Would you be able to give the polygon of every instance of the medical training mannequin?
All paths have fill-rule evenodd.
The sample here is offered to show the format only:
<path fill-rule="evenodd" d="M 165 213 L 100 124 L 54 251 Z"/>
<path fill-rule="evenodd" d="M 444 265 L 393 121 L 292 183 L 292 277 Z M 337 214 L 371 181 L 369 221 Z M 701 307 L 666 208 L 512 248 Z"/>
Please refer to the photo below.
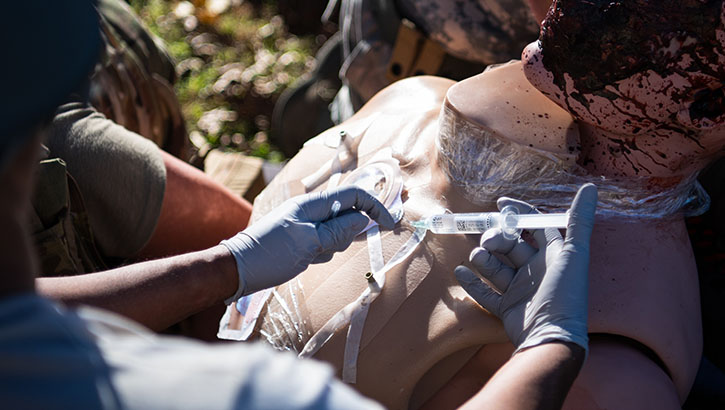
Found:
<path fill-rule="evenodd" d="M 722 107 L 723 47 L 722 1 L 698 2 L 595 2 L 556 1 L 543 24 L 541 42 L 528 46 L 523 55 L 523 64 L 503 66 L 459 83 L 430 77 L 405 80 L 383 90 L 352 119 L 324 133 L 300 152 L 255 204 L 255 211 L 262 212 L 281 198 L 306 190 L 298 177 L 311 174 L 336 152 L 320 142 L 343 129 L 359 141 L 354 162 L 343 169 L 361 167 L 383 147 L 390 147 L 403 175 L 405 216 L 394 232 L 382 231 L 383 252 L 386 262 L 411 234 L 410 222 L 445 209 L 455 212 L 492 211 L 497 195 L 516 196 L 542 207 L 560 207 L 568 184 L 588 176 L 625 187 L 635 201 L 663 191 L 680 202 L 655 198 L 635 205 L 600 190 L 600 214 L 592 238 L 589 311 L 590 355 L 564 406 L 571 408 L 678 408 L 690 389 L 701 355 L 701 334 L 696 270 L 680 207 L 691 199 L 687 194 L 691 178 L 723 149 Z M 470 300 L 456 283 L 453 268 L 467 259 L 477 237 L 429 235 L 406 261 L 389 272 L 383 292 L 371 306 L 363 332 L 357 364 L 357 389 L 392 408 L 418 407 L 426 401 L 454 405 L 468 374 L 484 381 L 509 355 L 499 323 Z M 366 241 L 362 235 L 351 247 L 326 264 L 312 267 L 299 277 L 297 294 L 307 339 L 335 313 L 358 296 L 366 286 L 363 276 L 370 268 Z M 314 356 L 341 368 L 347 333 L 341 330 Z M 547 166 L 555 169 L 563 188 L 538 185 Z M 262 312 L 262 326 L 274 320 L 269 312 Z M 286 299 L 291 285 L 277 290 Z M 495 153 L 475 151 L 483 147 Z"/>

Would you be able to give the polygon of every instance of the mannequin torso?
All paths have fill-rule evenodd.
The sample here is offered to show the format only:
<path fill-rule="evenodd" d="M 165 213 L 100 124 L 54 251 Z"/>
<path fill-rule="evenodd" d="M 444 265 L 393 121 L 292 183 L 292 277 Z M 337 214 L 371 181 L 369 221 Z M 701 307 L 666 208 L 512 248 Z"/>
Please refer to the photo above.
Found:
<path fill-rule="evenodd" d="M 578 151 L 578 127 L 571 117 L 528 84 L 518 64 L 495 69 L 457 84 L 439 78 L 421 77 L 400 81 L 377 94 L 354 118 L 318 136 L 319 141 L 344 129 L 360 141 L 355 162 L 347 170 L 363 165 L 382 148 L 390 147 L 400 166 L 405 186 L 405 217 L 393 232 L 382 232 L 383 252 L 386 261 L 412 234 L 409 222 L 446 208 L 453 212 L 495 211 L 495 197 L 470 200 L 470 196 L 448 176 L 436 145 L 436 138 L 462 143 L 455 134 L 440 136 L 439 121 L 461 130 L 463 122 L 509 144 L 535 149 L 533 162 L 556 158 L 562 168 L 574 166 Z M 429 235 L 409 258 L 389 272 L 383 292 L 371 306 L 362 334 L 357 367 L 357 389 L 391 408 L 417 407 L 447 382 L 479 346 L 507 342 L 499 321 L 475 304 L 457 284 L 452 272 L 455 266 L 467 260 L 469 251 L 477 245 L 477 235 Z M 590 280 L 590 332 L 612 334 L 635 340 L 653 351 L 669 372 L 682 399 L 687 393 L 697 368 L 701 343 L 696 272 L 682 217 L 674 216 L 664 219 L 599 219 L 593 233 Z M 307 338 L 367 287 L 363 274 L 370 270 L 366 241 L 362 234 L 349 249 L 336 255 L 329 263 L 309 266 L 294 287 L 283 285 L 278 292 L 291 306 L 290 289 L 295 294 Z M 299 178 L 313 173 L 336 152 L 323 144 L 308 144 L 288 165 L 255 203 L 255 212 L 273 207 L 281 198 L 305 192 Z M 341 368 L 347 332 L 341 330 L 314 356 Z M 504 349 L 482 349 L 478 355 L 487 355 L 490 368 L 476 371 L 483 379 L 508 357 Z M 597 397 L 598 382 L 582 377 L 585 381 L 572 391 L 586 392 L 579 397 Z M 270 309 L 262 313 L 261 323 L 270 322 Z M 587 365 L 582 375 L 596 374 L 596 368 Z M 520 197 L 517 192 L 504 192 L 511 197 Z"/>

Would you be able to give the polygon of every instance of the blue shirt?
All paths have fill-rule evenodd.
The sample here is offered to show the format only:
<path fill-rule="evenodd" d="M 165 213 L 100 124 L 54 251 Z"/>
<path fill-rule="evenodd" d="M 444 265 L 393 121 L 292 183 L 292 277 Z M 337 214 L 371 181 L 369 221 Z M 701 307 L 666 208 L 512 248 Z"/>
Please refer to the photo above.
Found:
<path fill-rule="evenodd" d="M 327 408 L 380 409 L 379 405 L 365 398 L 335 379 L 331 367 L 309 360 L 300 360 L 295 355 L 276 352 L 265 346 L 254 344 L 232 344 L 210 345 L 181 338 L 156 335 L 137 324 L 108 312 L 90 308 L 68 311 L 37 295 L 28 294 L 0 300 L 0 402 L 4 408 L 51 409 L 93 409 L 97 408 L 120 409 L 323 409 Z"/>

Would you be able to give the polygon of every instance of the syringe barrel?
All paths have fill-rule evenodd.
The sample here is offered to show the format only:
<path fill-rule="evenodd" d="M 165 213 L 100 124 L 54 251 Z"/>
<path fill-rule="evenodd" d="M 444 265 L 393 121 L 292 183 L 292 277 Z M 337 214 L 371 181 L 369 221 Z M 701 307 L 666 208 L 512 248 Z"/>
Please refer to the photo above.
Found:
<path fill-rule="evenodd" d="M 426 227 L 435 234 L 479 234 L 493 228 L 500 228 L 507 238 L 514 239 L 518 237 L 523 229 L 562 228 L 566 228 L 569 214 L 517 214 L 514 207 L 506 207 L 500 212 L 466 213 L 433 215 L 426 219 Z"/>
<path fill-rule="evenodd" d="M 440 214 L 429 217 L 427 221 L 428 229 L 434 233 L 439 234 L 464 233 L 482 233 L 491 228 L 498 227 L 500 214 L 497 212 L 485 212 L 483 213 L 469 213 L 447 214 Z"/>

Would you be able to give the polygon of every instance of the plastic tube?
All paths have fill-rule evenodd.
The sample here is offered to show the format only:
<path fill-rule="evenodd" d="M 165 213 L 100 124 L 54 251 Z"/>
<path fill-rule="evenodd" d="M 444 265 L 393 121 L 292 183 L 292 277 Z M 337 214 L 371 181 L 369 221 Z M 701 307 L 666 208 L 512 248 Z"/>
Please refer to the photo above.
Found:
<path fill-rule="evenodd" d="M 519 237 L 522 229 L 566 228 L 569 217 L 567 213 L 531 214 L 518 214 L 515 207 L 507 206 L 500 212 L 438 214 L 430 216 L 423 220 L 415 221 L 411 224 L 417 228 L 424 228 L 436 234 L 479 234 L 494 228 L 499 228 L 507 236 L 513 238 Z"/>

